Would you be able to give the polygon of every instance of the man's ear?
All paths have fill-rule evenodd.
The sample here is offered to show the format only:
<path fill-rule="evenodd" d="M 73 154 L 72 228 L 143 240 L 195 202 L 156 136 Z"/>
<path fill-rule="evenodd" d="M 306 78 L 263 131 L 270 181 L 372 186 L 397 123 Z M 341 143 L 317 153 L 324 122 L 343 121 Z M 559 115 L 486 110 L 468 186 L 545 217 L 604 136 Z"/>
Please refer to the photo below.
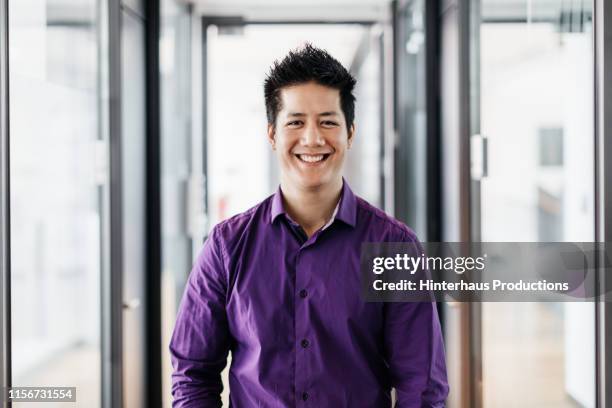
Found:
<path fill-rule="evenodd" d="M 354 123 L 353 123 L 348 130 L 348 148 L 350 148 L 353 142 L 356 128 Z"/>
<path fill-rule="evenodd" d="M 275 142 L 276 144 L 275 137 L 275 128 L 274 124 L 270 124 L 269 122 L 268 127 L 267 133 L 268 135 L 268 139 L 273 149 L 274 151 L 275 149 Z"/>

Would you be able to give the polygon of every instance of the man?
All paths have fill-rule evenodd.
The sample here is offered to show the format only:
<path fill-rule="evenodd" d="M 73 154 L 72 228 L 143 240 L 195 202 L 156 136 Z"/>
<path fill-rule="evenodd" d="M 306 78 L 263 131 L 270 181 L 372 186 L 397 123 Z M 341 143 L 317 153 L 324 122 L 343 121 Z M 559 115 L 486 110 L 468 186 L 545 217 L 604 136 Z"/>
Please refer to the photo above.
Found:
<path fill-rule="evenodd" d="M 435 303 L 365 303 L 360 295 L 360 247 L 363 242 L 419 242 L 408 227 L 355 196 L 341 175 L 346 154 L 355 137 L 353 88 L 356 80 L 328 53 L 308 44 L 275 63 L 265 82 L 265 97 L 268 119 L 268 138 L 280 164 L 280 187 L 276 193 L 254 207 L 215 226 L 206 242 L 191 272 L 181 304 L 171 343 L 174 407 L 220 407 L 222 387 L 221 374 L 231 349 L 232 361 L 229 373 L 230 402 L 233 407 L 389 407 L 391 403 L 390 388 L 397 390 L 397 407 L 443 407 L 448 391 L 443 343 Z"/>

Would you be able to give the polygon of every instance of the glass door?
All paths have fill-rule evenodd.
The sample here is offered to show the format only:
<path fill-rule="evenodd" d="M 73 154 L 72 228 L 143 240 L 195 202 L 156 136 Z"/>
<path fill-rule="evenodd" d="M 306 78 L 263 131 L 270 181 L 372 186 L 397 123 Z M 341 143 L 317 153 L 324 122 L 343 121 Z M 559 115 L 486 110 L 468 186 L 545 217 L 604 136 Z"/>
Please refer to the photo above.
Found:
<path fill-rule="evenodd" d="M 105 1 L 87 0 L 76 2 L 9 0 L 8 4 L 10 117 L 10 210 L 11 354 L 12 386 L 70 386 L 78 388 L 77 407 L 100 407 L 101 385 L 101 280 L 105 266 L 103 251 L 107 246 L 104 196 L 109 186 L 107 159 L 108 143 L 102 111 L 106 92 L 101 76 L 108 57 L 102 36 L 102 9 L 108 5 Z M 19 406 L 39 406 L 35 403 L 24 403 Z"/>
<path fill-rule="evenodd" d="M 594 176 L 593 43 L 591 2 L 507 1 L 477 0 L 471 2 L 471 140 L 473 189 L 472 204 L 472 234 L 475 240 L 494 242 L 508 241 L 523 242 L 593 241 L 595 237 Z M 591 303 L 534 303 L 485 303 L 473 306 L 480 309 L 479 352 L 482 365 L 481 392 L 482 406 L 527 407 L 595 407 L 595 305 Z"/>
<path fill-rule="evenodd" d="M 123 268 L 122 272 L 123 292 L 123 361 L 123 402 L 126 407 L 143 407 L 145 403 L 145 384 L 146 376 L 145 365 L 147 344 L 145 320 L 146 306 L 145 290 L 146 284 L 146 196 L 146 153 L 145 68 L 145 30 L 141 15 L 124 4 L 121 15 L 121 55 L 122 119 L 121 128 L 122 192 Z"/>

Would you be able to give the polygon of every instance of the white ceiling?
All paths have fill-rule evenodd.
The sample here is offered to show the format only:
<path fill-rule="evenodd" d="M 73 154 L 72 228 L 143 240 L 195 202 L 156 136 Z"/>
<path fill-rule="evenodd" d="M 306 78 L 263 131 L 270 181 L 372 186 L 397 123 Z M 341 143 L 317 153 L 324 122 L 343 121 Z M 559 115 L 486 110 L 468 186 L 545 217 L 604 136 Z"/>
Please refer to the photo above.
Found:
<path fill-rule="evenodd" d="M 372 20 L 381 21 L 389 17 L 390 0 L 181 0 L 185 2 L 194 4 L 194 8 L 199 14 L 214 15 L 241 16 L 248 20 L 283 20 L 287 21 L 300 20 L 316 20 L 329 21 L 340 20 L 344 21 L 365 20 Z"/>
<path fill-rule="evenodd" d="M 386 21 L 390 15 L 390 0 L 176 0 L 181 2 L 194 4 L 196 11 L 201 14 L 214 15 L 240 16 L 246 19 L 263 20 L 369 20 Z M 500 19 L 523 19 L 528 18 L 548 20 L 558 18 L 562 10 L 569 10 L 582 8 L 591 11 L 590 1 L 534 0 L 482 0 L 482 13 L 485 18 Z"/>
<path fill-rule="evenodd" d="M 483 0 L 481 7 L 481 13 L 484 19 L 501 20 L 523 20 L 530 19 L 534 21 L 554 21 L 559 19 L 562 13 L 574 13 L 578 16 L 579 12 L 592 13 L 592 5 L 590 1 L 586 0 L 539 0 L 535 1 L 531 0 Z"/>
<path fill-rule="evenodd" d="M 388 2 L 384 0 L 311 0 L 190 0 L 190 2 L 201 6 L 226 4 L 255 7 L 260 6 L 266 7 L 273 6 L 289 6 L 294 7 L 299 6 L 322 7 L 343 5 L 348 6 L 377 5 Z"/>

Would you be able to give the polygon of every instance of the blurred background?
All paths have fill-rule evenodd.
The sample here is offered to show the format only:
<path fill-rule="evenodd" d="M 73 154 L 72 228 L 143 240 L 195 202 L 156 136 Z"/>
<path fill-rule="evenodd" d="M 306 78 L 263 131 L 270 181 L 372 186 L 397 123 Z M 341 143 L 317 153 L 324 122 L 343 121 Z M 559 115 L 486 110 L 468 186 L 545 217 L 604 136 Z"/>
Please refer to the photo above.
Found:
<path fill-rule="evenodd" d="M 612 7 L 603 0 L 227 0 L 0 0 L 1 31 L 0 132 L 1 252 L 1 383 L 16 386 L 77 386 L 77 407 L 171 407 L 168 345 L 181 295 L 194 258 L 213 225 L 251 207 L 275 191 L 279 172 L 267 141 L 263 81 L 272 62 L 307 41 L 330 52 L 357 77 L 356 138 L 344 172 L 355 193 L 411 226 L 423 241 L 612 241 L 612 197 L 605 187 L 612 184 L 611 100 Z M 612 405 L 612 312 L 607 304 L 589 303 L 440 303 L 451 389 L 447 407 L 604 407 Z"/>

